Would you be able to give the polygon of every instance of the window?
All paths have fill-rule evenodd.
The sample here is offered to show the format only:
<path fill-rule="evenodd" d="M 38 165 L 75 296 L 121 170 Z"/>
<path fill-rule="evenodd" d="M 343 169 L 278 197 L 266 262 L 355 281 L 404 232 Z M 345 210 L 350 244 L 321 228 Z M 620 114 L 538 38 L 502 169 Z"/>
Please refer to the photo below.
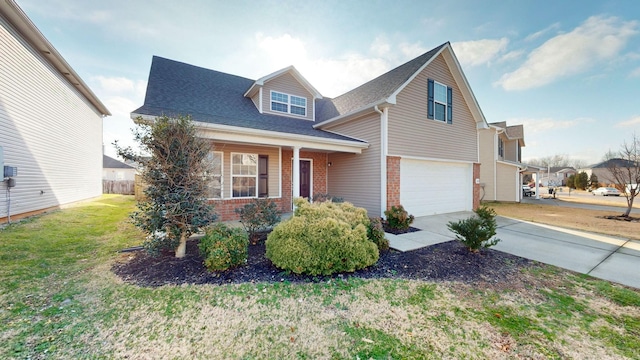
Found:
<path fill-rule="evenodd" d="M 207 182 L 207 198 L 212 199 L 218 199 L 222 198 L 222 167 L 223 152 L 214 152 L 212 151 L 208 153 L 206 160 L 210 165 L 209 171 L 205 173 L 205 178 Z"/>
<path fill-rule="evenodd" d="M 452 124 L 452 88 L 446 86 L 431 79 L 428 79 L 428 118 L 437 120 Z"/>
<path fill-rule="evenodd" d="M 232 169 L 231 173 L 232 177 L 232 197 L 236 198 L 239 197 L 256 197 L 257 192 L 258 170 L 258 155 L 252 154 L 245 154 L 231 153 L 232 161 Z"/>
<path fill-rule="evenodd" d="M 271 91 L 271 110 L 274 111 L 288 113 L 296 115 L 306 116 L 306 107 L 307 99 L 305 98 L 273 91 Z"/>
<path fill-rule="evenodd" d="M 499 136 L 498 141 L 498 154 L 500 157 L 504 157 L 504 141 Z"/>

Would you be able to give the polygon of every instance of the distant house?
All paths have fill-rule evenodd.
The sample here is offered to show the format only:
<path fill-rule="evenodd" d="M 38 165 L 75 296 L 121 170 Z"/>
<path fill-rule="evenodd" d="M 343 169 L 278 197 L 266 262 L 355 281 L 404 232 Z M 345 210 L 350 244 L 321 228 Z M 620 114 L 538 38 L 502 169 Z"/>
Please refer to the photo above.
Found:
<path fill-rule="evenodd" d="M 523 125 L 517 125 L 507 126 L 506 122 L 491 123 L 489 127 L 479 131 L 480 157 L 481 164 L 480 171 L 480 181 L 483 191 L 482 201 L 504 201 L 519 202 L 522 197 L 522 172 L 527 169 L 527 165 L 521 162 L 521 148 L 525 146 Z"/>
<path fill-rule="evenodd" d="M 323 97 L 292 65 L 255 80 L 153 56 L 144 104 L 130 115 L 150 122 L 162 115 L 190 114 L 204 137 L 211 142 L 211 160 L 216 172 L 211 176 L 210 197 L 223 221 L 236 217 L 234 209 L 258 197 L 270 197 L 285 211 L 291 211 L 293 197 L 313 198 L 314 194 L 329 193 L 367 209 L 370 216 L 384 216 L 383 212 L 391 206 L 402 204 L 412 214 L 418 216 L 471 210 L 478 205 L 480 197 L 478 131 L 488 125 L 449 42 L 447 42 L 336 98 Z"/>
<path fill-rule="evenodd" d="M 618 158 L 614 158 L 598 163 L 590 165 L 584 168 L 579 169 L 578 172 L 585 172 L 589 177 L 594 173 L 597 177 L 599 182 L 607 185 L 612 184 L 621 185 L 623 184 L 616 184 L 616 181 L 609 170 L 609 168 L 613 166 L 618 167 L 629 167 L 633 168 L 634 164 L 631 163 L 627 160 Z M 630 179 L 626 185 L 635 183 L 634 179 Z"/>
<path fill-rule="evenodd" d="M 123 180 L 130 181 L 135 181 L 136 168 L 132 166 L 118 160 L 112 158 L 106 155 L 103 155 L 103 175 L 102 179 L 105 180 L 119 181 Z"/>
<path fill-rule="evenodd" d="M 540 176 L 537 176 L 537 174 L 533 174 L 533 179 L 534 183 L 537 183 L 542 186 L 566 186 L 568 178 L 572 175 L 576 175 L 578 171 L 571 167 L 551 167 L 544 170 L 539 173 Z"/>
<path fill-rule="evenodd" d="M 8 188 L 9 180 L 0 181 L 0 223 L 17 218 L 55 208 L 61 205 L 100 196 L 102 192 L 102 129 L 103 117 L 110 114 L 108 110 L 49 42 L 44 37 L 13 0 L 2 0 L 0 4 L 0 149 L 2 154 L 1 165 L 17 167 L 17 174 L 10 182 L 16 186 Z"/>

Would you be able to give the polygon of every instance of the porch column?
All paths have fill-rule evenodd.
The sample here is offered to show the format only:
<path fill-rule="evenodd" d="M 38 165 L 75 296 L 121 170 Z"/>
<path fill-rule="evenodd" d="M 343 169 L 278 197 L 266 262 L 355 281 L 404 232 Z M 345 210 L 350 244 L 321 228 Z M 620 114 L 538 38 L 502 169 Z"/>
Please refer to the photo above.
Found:
<path fill-rule="evenodd" d="M 540 172 L 538 171 L 536 171 L 535 192 L 536 194 L 536 199 L 540 199 L 539 186 Z"/>
<path fill-rule="evenodd" d="M 294 146 L 293 151 L 293 167 L 292 172 L 293 186 L 292 184 L 293 190 L 293 199 L 300 197 L 300 146 Z"/>

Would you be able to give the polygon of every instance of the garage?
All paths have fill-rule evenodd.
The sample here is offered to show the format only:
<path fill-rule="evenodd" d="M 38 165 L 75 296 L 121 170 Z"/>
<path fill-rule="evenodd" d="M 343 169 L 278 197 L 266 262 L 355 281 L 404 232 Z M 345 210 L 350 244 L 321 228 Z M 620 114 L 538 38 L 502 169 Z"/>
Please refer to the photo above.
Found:
<path fill-rule="evenodd" d="M 408 159 L 402 158 L 400 164 L 400 197 L 401 203 L 409 213 L 415 216 L 422 216 L 472 210 L 473 193 L 472 174 L 472 164 L 462 163 L 453 163 Z"/>

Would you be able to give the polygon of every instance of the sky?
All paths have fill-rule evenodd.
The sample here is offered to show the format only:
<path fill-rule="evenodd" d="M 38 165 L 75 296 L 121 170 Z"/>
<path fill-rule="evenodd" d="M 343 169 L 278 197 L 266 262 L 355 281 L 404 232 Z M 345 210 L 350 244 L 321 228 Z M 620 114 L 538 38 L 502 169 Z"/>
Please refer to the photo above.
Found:
<path fill-rule="evenodd" d="M 474 1 L 374 1 L 327 0 L 323 1 L 235 1 L 49 0 L 17 0 L 18 5 L 114 115 L 104 119 L 104 151 L 115 158 L 114 139 L 125 145 L 133 145 L 131 112 L 143 104 L 152 55 L 159 56 L 252 79 L 257 79 L 292 64 L 323 96 L 335 97 L 402 64 L 447 41 L 451 43 L 471 87 L 488 122 L 506 121 L 509 125 L 523 124 L 525 133 L 524 161 L 558 155 L 587 164 L 599 162 L 609 150 L 617 151 L 624 141 L 630 141 L 634 133 L 640 136 L 640 5 L 636 0 L 572 1 Z"/>

